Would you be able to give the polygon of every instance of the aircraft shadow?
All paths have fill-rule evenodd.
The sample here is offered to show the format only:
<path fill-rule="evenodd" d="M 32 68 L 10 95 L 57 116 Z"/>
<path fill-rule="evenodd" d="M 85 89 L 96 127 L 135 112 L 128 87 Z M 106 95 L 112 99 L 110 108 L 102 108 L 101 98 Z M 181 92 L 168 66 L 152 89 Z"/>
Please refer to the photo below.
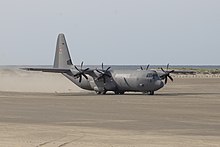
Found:
<path fill-rule="evenodd" d="M 159 97 L 163 96 L 161 97 L 165 96 L 163 97 L 171 96 L 169 97 L 184 96 L 191 96 L 206 95 L 220 95 L 220 93 L 155 93 L 155 95 L 150 95 L 139 93 L 126 93 L 122 95 L 118 94 L 120 95 L 116 95 L 113 93 L 107 93 L 104 95 L 97 95 L 97 94 L 93 92 L 89 92 L 85 93 L 83 92 L 79 92 L 81 93 L 57 93 L 54 95 L 63 96 L 98 96 L 96 97 L 101 96 L 132 96 L 132 95 L 136 96 L 134 95 L 139 96 L 147 96 L 156 97 L 161 96 Z"/>
<path fill-rule="evenodd" d="M 154 95 L 157 96 L 155 95 L 160 96 L 191 96 L 206 95 L 220 95 L 220 93 L 206 93 L 202 92 L 204 93 L 200 92 L 202 93 L 158 93 Z"/>
<path fill-rule="evenodd" d="M 116 95 L 112 92 L 107 93 L 104 95 L 98 95 L 94 92 L 80 92 L 62 93 L 50 93 L 32 92 L 12 92 L 0 91 L 0 94 L 3 95 L 7 96 L 11 96 L 16 95 L 14 96 L 25 95 L 37 95 L 42 96 L 40 95 L 57 96 L 83 96 L 81 97 L 94 96 L 100 97 L 107 96 L 118 96 L 116 97 L 123 96 L 137 96 L 154 97 L 165 97 L 169 96 L 169 97 L 186 96 L 197 96 L 202 95 L 200 96 L 208 95 L 206 96 L 215 95 L 220 96 L 220 93 L 216 92 L 211 93 L 197 92 L 195 93 L 191 92 L 171 93 L 173 92 L 167 93 L 161 93 L 159 92 L 154 95 L 149 95 L 141 93 L 126 93 L 122 95 Z"/>

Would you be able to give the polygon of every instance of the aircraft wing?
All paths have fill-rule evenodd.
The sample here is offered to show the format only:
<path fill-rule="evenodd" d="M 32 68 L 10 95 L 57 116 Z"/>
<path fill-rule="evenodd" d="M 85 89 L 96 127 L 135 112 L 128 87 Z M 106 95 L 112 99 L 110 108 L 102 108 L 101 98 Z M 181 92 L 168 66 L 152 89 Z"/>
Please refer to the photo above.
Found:
<path fill-rule="evenodd" d="M 39 71 L 46 72 L 61 73 L 68 73 L 72 71 L 69 69 L 54 68 L 21 68 L 19 69 L 30 71 Z"/>
<path fill-rule="evenodd" d="M 71 69 L 67 69 L 63 68 L 64 69 L 60 68 L 34 68 L 30 67 L 32 68 L 21 68 L 19 69 L 30 71 L 40 71 L 44 72 L 59 73 L 66 73 L 70 75 L 73 75 L 77 73 L 77 72 L 76 70 L 72 71 Z M 93 77 L 93 78 L 97 78 L 97 76 L 94 72 L 94 69 L 90 69 L 84 72 L 84 73 L 89 75 Z"/>

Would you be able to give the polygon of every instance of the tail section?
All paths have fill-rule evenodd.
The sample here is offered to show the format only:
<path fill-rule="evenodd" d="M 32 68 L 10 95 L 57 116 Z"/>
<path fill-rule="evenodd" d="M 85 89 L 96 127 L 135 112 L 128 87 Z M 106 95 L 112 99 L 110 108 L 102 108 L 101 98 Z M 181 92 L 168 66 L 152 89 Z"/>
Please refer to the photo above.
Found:
<path fill-rule="evenodd" d="M 59 34 L 57 40 L 56 50 L 55 55 L 54 63 L 53 67 L 56 68 L 69 68 L 73 65 L 70 55 L 66 41 L 64 34 Z"/>

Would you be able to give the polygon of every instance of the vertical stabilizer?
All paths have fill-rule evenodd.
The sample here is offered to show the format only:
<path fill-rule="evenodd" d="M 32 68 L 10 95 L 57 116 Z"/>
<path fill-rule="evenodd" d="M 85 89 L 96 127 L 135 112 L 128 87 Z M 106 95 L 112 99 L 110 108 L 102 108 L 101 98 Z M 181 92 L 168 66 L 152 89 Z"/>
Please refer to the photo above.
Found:
<path fill-rule="evenodd" d="M 71 68 L 72 64 L 73 66 L 69 51 L 67 45 L 66 40 L 64 34 L 59 34 L 57 40 L 56 50 L 55 55 L 54 64 L 54 68 Z"/>

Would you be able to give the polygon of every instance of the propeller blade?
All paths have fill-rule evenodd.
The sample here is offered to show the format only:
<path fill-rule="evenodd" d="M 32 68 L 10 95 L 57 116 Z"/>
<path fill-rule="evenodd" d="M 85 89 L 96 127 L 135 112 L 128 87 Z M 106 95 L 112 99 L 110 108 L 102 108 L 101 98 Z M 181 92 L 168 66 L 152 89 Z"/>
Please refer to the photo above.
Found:
<path fill-rule="evenodd" d="M 103 82 L 106 83 L 106 80 L 104 76 L 103 77 Z"/>
<path fill-rule="evenodd" d="M 169 73 L 173 73 L 175 71 L 173 70 L 171 71 L 169 71 Z"/>
<path fill-rule="evenodd" d="M 78 66 L 74 66 L 76 70 L 81 71 L 76 67 Z"/>
<path fill-rule="evenodd" d="M 103 74 L 103 72 L 102 72 L 97 69 L 96 70 L 97 72 L 101 74 Z"/>
<path fill-rule="evenodd" d="M 165 84 L 167 84 L 167 76 L 165 79 Z"/>
<path fill-rule="evenodd" d="M 174 70 L 169 71 L 168 68 L 169 70 L 169 62 L 166 67 L 167 68 L 166 72 L 162 67 L 161 70 L 165 73 L 159 77 L 163 78 L 161 79 L 165 79 L 165 85 L 167 83 L 168 79 L 169 78 L 172 82 L 173 80 L 174 79 L 170 76 L 171 75 L 169 74 L 174 72 Z"/>
<path fill-rule="evenodd" d="M 146 70 L 148 70 L 150 65 L 148 63 Z"/>
<path fill-rule="evenodd" d="M 161 70 L 165 73 L 166 73 L 162 67 Z"/>
<path fill-rule="evenodd" d="M 167 72 L 169 68 L 169 62 L 167 65 Z"/>
<path fill-rule="evenodd" d="M 169 75 L 168 76 L 173 83 L 173 78 Z"/>
<path fill-rule="evenodd" d="M 79 77 L 79 73 L 74 74 L 76 75 L 72 75 L 75 77 Z"/>
<path fill-rule="evenodd" d="M 82 71 L 83 62 L 82 60 L 81 65 L 81 69 Z"/>
<path fill-rule="evenodd" d="M 83 70 L 84 72 L 89 70 L 89 68 L 85 68 L 87 69 Z"/>
<path fill-rule="evenodd" d="M 79 83 L 81 83 L 82 78 L 81 74 L 79 78 Z"/>
<path fill-rule="evenodd" d="M 102 70 L 104 70 L 104 65 L 102 61 L 102 66 L 101 64 Z"/>
<path fill-rule="evenodd" d="M 101 68 L 103 69 L 99 70 L 97 69 L 95 70 L 99 73 L 99 77 L 98 75 L 97 80 L 103 79 L 103 82 L 106 83 L 106 77 L 110 77 L 109 78 L 112 76 L 108 74 L 108 70 L 112 67 L 108 67 L 105 71 L 104 66 L 104 65 L 102 62 Z"/>
<path fill-rule="evenodd" d="M 83 73 L 82 74 L 88 81 L 88 77 Z"/>
<path fill-rule="evenodd" d="M 82 61 L 80 66 L 80 70 L 77 66 L 74 66 L 75 68 L 78 72 L 74 75 L 73 76 L 77 78 L 79 78 L 79 82 L 80 84 L 82 80 L 82 76 L 86 78 L 88 81 L 88 78 L 85 73 L 85 72 L 89 70 L 89 68 L 83 69 L 83 61 Z"/>
<path fill-rule="evenodd" d="M 112 67 L 109 67 L 105 70 L 107 71 Z"/>

